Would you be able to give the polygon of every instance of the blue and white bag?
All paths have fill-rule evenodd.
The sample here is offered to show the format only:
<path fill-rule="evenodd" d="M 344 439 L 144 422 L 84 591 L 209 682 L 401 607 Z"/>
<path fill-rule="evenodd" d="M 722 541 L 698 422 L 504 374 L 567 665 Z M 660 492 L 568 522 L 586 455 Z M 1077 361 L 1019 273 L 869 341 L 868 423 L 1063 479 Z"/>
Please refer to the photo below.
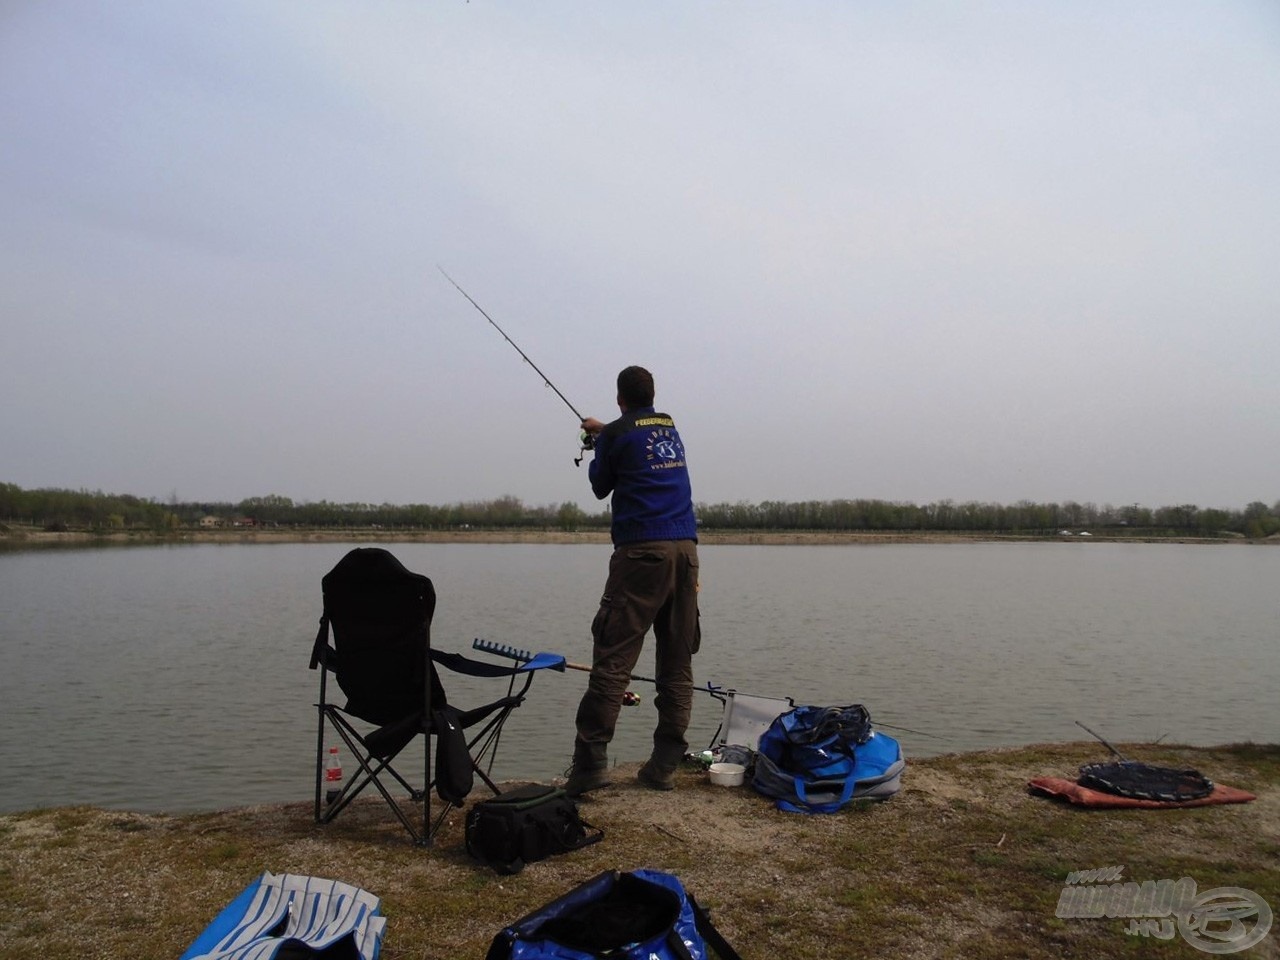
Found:
<path fill-rule="evenodd" d="M 791 812 L 828 813 L 838 811 L 855 799 L 886 799 L 899 791 L 905 763 L 897 740 L 873 730 L 867 710 L 859 704 L 845 707 L 800 706 L 777 717 L 761 737 L 755 761 L 752 785 L 760 793 L 775 798 L 778 809 Z"/>
<path fill-rule="evenodd" d="M 366 891 L 342 882 L 305 876 L 265 872 L 217 915 L 179 960 L 270 960 L 287 957 L 291 960 L 308 957 L 345 958 L 352 960 L 377 960 L 387 920 L 380 913 L 380 900 Z"/>

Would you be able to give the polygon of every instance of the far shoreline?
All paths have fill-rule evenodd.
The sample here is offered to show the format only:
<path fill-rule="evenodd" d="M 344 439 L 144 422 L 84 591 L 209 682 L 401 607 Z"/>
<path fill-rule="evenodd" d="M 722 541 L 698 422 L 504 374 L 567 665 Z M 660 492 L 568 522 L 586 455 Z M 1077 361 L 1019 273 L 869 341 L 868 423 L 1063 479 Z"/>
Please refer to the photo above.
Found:
<path fill-rule="evenodd" d="M 86 530 L 54 531 L 12 526 L 0 529 L 0 549 L 65 545 L 262 544 L 310 543 L 393 544 L 402 543 L 610 545 L 610 536 L 606 530 L 572 531 L 549 529 L 494 529 L 402 530 L 379 528 L 274 528 L 270 527 L 189 529 L 160 533 L 147 530 L 95 531 Z M 699 532 L 700 545 L 826 546 L 903 544 L 1008 543 L 1113 544 L 1118 543 L 1219 545 L 1280 545 L 1280 535 L 1258 540 L 1236 537 L 1149 536 L 1103 533 L 1084 535 L 922 531 L 713 530 Z"/>

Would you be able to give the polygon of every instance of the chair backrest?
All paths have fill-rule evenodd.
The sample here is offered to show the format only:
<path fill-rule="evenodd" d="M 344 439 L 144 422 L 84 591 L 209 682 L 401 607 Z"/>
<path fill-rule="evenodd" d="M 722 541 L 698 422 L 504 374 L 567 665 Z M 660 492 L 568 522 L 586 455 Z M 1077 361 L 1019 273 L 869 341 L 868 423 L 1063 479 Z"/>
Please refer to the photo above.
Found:
<path fill-rule="evenodd" d="M 381 548 L 354 548 L 322 579 L 324 613 L 332 630 L 335 656 L 326 662 L 348 699 L 346 711 L 369 722 L 382 725 L 393 723 L 423 710 L 426 675 L 431 677 L 431 703 L 434 710 L 445 705 L 445 696 L 429 656 L 431 622 L 435 606 L 435 594 L 430 578 L 407 570 L 394 555 Z"/>

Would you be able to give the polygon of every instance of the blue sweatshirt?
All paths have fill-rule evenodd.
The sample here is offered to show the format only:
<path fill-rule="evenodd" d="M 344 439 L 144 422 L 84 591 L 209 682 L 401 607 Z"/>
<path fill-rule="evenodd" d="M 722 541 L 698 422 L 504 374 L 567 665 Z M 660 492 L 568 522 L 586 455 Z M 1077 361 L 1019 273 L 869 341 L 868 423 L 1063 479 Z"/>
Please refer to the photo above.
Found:
<path fill-rule="evenodd" d="M 698 539 L 684 448 L 672 418 L 648 407 L 629 411 L 607 425 L 596 438 L 594 459 L 589 466 L 589 476 L 593 492 L 599 500 L 612 494 L 612 539 L 615 546 L 636 541 Z"/>

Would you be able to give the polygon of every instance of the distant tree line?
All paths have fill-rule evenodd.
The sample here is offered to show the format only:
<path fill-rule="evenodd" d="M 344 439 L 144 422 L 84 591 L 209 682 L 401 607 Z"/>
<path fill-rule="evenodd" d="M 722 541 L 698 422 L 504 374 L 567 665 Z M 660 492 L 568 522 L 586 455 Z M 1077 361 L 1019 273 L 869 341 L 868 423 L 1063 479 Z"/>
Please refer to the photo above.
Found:
<path fill-rule="evenodd" d="M 203 515 L 226 516 L 251 519 L 260 524 L 332 528 L 359 527 L 436 530 L 461 528 L 502 529 L 520 528 L 573 530 L 591 526 L 608 526 L 609 520 L 607 512 L 592 517 L 572 502 L 548 506 L 530 506 L 513 496 L 504 496 L 491 501 L 468 502 L 442 506 L 422 504 L 398 505 L 388 504 L 313 502 L 294 503 L 290 498 L 273 495 L 249 498 L 236 504 L 201 504 L 200 511 Z"/>
<path fill-rule="evenodd" d="M 32 525 L 49 530 L 89 530 L 105 532 L 129 529 L 143 529 L 161 532 L 211 523 L 221 526 L 257 526 L 331 528 L 388 528 L 433 530 L 467 528 L 490 529 L 528 528 L 543 529 L 575 529 L 597 526 L 607 529 L 610 520 L 607 511 L 590 516 L 573 502 L 550 506 L 531 506 L 510 495 L 493 500 L 440 506 L 421 504 L 402 505 L 361 503 L 299 502 L 280 495 L 256 496 L 237 502 L 180 502 L 175 497 L 164 503 L 155 500 L 86 490 L 48 489 L 25 490 L 13 484 L 0 483 L 0 523 Z"/>
<path fill-rule="evenodd" d="M 48 489 L 24 490 L 13 484 L 0 483 L 0 522 L 33 524 L 50 530 L 85 529 L 104 531 L 141 528 L 161 532 L 178 529 L 182 524 L 181 515 L 174 509 L 151 500 L 128 495 L 107 494 L 82 490 Z"/>
<path fill-rule="evenodd" d="M 924 505 L 863 499 L 826 501 L 742 503 L 699 506 L 698 515 L 703 528 L 803 530 L 972 532 L 1046 534 L 1092 528 L 1149 535 L 1198 536 L 1240 535 L 1257 539 L 1280 532 L 1280 500 L 1270 507 L 1258 500 L 1239 510 L 1206 509 L 1190 504 L 1150 508 L 1135 504 L 1119 507 L 1069 501 L 1060 504 L 1020 501 L 1012 505 L 986 502 L 944 500 Z"/>
<path fill-rule="evenodd" d="M 33 525 L 48 530 L 85 529 L 102 532 L 143 529 L 162 533 L 207 524 L 318 528 L 381 528 L 407 530 L 484 529 L 544 529 L 575 530 L 608 529 L 610 518 L 607 510 L 589 514 L 572 502 L 534 507 L 513 496 L 451 505 L 300 502 L 278 495 L 253 497 L 237 502 L 167 502 L 97 491 L 53 489 L 25 490 L 15 485 L 0 483 L 0 523 Z M 1012 505 L 944 500 L 924 505 L 868 499 L 699 504 L 696 512 L 703 530 L 796 531 L 974 532 L 1042 535 L 1089 529 L 1148 536 L 1241 536 L 1260 539 L 1280 532 L 1280 500 L 1270 506 L 1258 500 L 1239 510 L 1203 508 L 1190 504 L 1149 508 L 1136 504 L 1124 506 L 1020 501 Z"/>

